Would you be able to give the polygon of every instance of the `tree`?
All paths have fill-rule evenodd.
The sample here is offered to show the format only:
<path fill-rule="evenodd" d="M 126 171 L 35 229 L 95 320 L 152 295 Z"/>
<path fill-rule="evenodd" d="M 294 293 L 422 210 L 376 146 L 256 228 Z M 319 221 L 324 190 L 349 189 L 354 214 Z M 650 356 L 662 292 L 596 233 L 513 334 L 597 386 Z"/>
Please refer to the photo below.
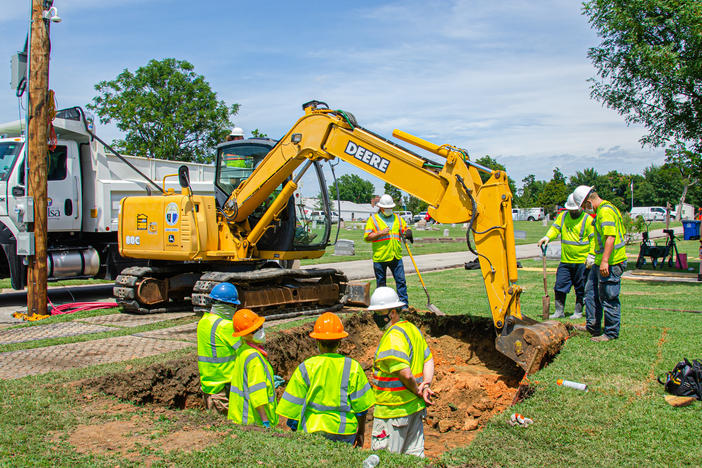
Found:
<path fill-rule="evenodd" d="M 524 208 L 537 206 L 539 203 L 540 195 L 547 183 L 543 181 L 537 181 L 534 174 L 530 174 L 522 180 L 522 187 L 516 200 L 517 205 Z"/>
<path fill-rule="evenodd" d="M 253 138 L 268 138 L 268 136 L 267 134 L 262 132 L 257 128 L 251 132 Z"/>
<path fill-rule="evenodd" d="M 87 107 L 96 112 L 102 123 L 116 122 L 117 128 L 126 133 L 125 140 L 115 140 L 114 145 L 128 153 L 156 158 L 186 161 L 206 162 L 212 159 L 211 150 L 225 138 L 231 125 L 229 118 L 238 112 L 239 104 L 234 104 L 229 109 L 223 101 L 219 101 L 202 75 L 195 74 L 193 65 L 185 61 L 167 58 L 160 61 L 152 60 L 145 66 L 138 68 L 134 74 L 126 69 L 113 81 L 102 81 L 94 86 L 98 94 Z"/>
<path fill-rule="evenodd" d="M 400 189 L 387 182 L 384 185 L 384 193 L 390 195 L 395 203 L 398 205 L 403 205 L 402 193 Z"/>
<path fill-rule="evenodd" d="M 570 191 L 565 183 L 565 178 L 559 168 L 555 168 L 553 171 L 553 178 L 545 184 L 541 192 L 538 197 L 539 205 L 545 208 L 545 209 L 553 214 L 556 210 L 558 206 L 563 206 Z"/>
<path fill-rule="evenodd" d="M 411 195 L 407 195 L 404 202 L 406 209 L 414 214 L 417 214 L 428 209 L 428 203 L 423 201 L 418 198 Z"/>
<path fill-rule="evenodd" d="M 337 180 L 340 200 L 350 201 L 356 203 L 369 203 L 374 193 L 374 187 L 372 183 L 361 178 L 357 175 L 353 174 L 347 174 L 340 176 Z M 329 185 L 329 193 L 334 194 L 333 199 L 336 199 L 336 190 L 333 185 Z"/>
<path fill-rule="evenodd" d="M 590 0 L 585 2 L 583 10 L 590 23 L 603 40 L 600 45 L 589 50 L 588 55 L 596 69 L 600 79 L 591 79 L 591 96 L 624 115 L 627 122 L 645 125 L 650 132 L 641 139 L 643 145 L 663 146 L 672 141 L 690 144 L 691 150 L 702 153 L 702 90 L 699 85 L 702 78 L 702 3 L 698 0 Z"/>
<path fill-rule="evenodd" d="M 682 209 L 684 203 L 690 186 L 698 183 L 702 175 L 702 154 L 688 150 L 683 143 L 679 143 L 666 150 L 666 159 L 667 163 L 676 168 L 680 173 L 682 180 L 683 188 L 676 216 L 677 221 L 681 219 Z"/>

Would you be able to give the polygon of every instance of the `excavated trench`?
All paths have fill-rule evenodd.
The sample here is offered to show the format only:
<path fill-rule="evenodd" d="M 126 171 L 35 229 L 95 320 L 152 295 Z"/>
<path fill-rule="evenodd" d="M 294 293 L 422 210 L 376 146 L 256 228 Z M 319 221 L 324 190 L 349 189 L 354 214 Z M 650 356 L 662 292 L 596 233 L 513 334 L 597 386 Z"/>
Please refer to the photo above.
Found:
<path fill-rule="evenodd" d="M 434 406 L 428 408 L 425 428 L 426 452 L 428 456 L 435 456 L 450 448 L 467 445 L 482 425 L 492 416 L 509 406 L 515 397 L 523 371 L 495 350 L 492 322 L 485 318 L 465 316 L 443 316 L 425 315 L 413 311 L 405 316 L 422 330 L 435 359 L 436 369 L 433 388 L 439 395 Z M 197 365 L 195 358 L 156 364 L 141 370 L 110 375 L 84 382 L 83 389 L 102 392 L 139 404 L 152 404 L 174 408 L 203 408 L 200 395 Z M 287 379 L 303 360 L 317 353 L 315 341 L 308 336 L 312 327 L 310 323 L 271 335 L 265 346 L 275 373 Z M 345 329 L 349 332 L 349 337 L 342 341 L 340 352 L 359 361 L 369 377 L 374 353 L 382 333 L 373 322 L 369 312 L 351 313 L 344 320 Z M 369 446 L 372 418 L 369 418 L 366 441 Z"/>

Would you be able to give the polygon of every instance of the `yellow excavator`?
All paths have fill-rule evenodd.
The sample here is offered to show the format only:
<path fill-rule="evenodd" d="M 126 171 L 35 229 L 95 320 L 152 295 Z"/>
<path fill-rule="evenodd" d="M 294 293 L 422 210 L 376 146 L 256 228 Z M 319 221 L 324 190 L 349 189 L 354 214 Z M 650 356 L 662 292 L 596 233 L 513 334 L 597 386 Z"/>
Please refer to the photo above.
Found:
<path fill-rule="evenodd" d="M 359 126 L 352 113 L 331 109 L 323 102 L 313 101 L 303 104 L 304 114 L 279 141 L 255 138 L 224 143 L 218 147 L 214 196 L 192 195 L 187 167 L 178 171 L 181 193 L 123 198 L 119 218 L 119 251 L 122 256 L 149 260 L 148 266 L 126 268 L 117 278 L 113 293 L 127 313 L 156 313 L 192 307 L 198 312 L 209 308 L 209 290 L 223 280 L 236 283 L 243 306 L 273 318 L 317 313 L 342 308 L 353 293 L 344 273 L 330 268 L 288 269 L 293 260 L 322 257 L 331 233 L 331 214 L 321 163 L 338 158 L 429 203 L 428 214 L 439 223 L 467 223 L 467 247 L 478 257 L 496 332 L 496 348 L 530 373 L 541 367 L 543 359 L 559 350 L 568 333 L 563 325 L 554 321 L 538 322 L 523 315 L 520 306 L 521 287 L 517 285 L 517 265 L 511 206 L 512 196 L 505 173 L 473 163 L 464 149 L 449 145 L 437 145 L 395 129 L 393 136 L 442 158 L 439 164 Z M 325 219 L 310 219 L 297 202 L 297 189 L 302 178 L 311 168 L 315 171 L 324 207 Z M 483 184 L 479 171 L 490 174 Z"/>

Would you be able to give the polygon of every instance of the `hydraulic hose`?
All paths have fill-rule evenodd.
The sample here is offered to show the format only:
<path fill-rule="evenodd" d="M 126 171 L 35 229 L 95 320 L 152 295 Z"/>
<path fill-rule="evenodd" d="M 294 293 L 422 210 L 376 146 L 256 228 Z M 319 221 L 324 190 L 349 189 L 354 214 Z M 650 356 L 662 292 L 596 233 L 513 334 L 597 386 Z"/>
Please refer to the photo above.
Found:
<path fill-rule="evenodd" d="M 475 219 L 477 215 L 477 205 L 473 196 L 471 192 L 465 184 L 463 179 L 460 175 L 456 175 L 457 180 L 458 180 L 471 202 L 471 209 L 472 213 L 469 221 L 468 228 L 466 234 L 466 240 L 468 248 L 474 255 L 484 258 L 490 265 L 491 272 L 495 274 L 495 270 L 489 258 L 482 254 L 476 251 L 473 247 L 470 240 L 470 234 L 472 230 Z"/>

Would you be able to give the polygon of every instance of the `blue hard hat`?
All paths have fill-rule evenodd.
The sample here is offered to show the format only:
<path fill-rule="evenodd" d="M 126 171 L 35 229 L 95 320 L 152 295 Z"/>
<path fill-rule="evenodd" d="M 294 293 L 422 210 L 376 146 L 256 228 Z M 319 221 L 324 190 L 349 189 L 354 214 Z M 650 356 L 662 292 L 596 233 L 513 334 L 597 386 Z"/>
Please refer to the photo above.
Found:
<path fill-rule="evenodd" d="M 210 298 L 217 301 L 238 305 L 240 302 L 238 298 L 238 292 L 236 287 L 232 284 L 227 282 L 223 282 L 218 284 L 214 286 L 210 293 Z"/>

